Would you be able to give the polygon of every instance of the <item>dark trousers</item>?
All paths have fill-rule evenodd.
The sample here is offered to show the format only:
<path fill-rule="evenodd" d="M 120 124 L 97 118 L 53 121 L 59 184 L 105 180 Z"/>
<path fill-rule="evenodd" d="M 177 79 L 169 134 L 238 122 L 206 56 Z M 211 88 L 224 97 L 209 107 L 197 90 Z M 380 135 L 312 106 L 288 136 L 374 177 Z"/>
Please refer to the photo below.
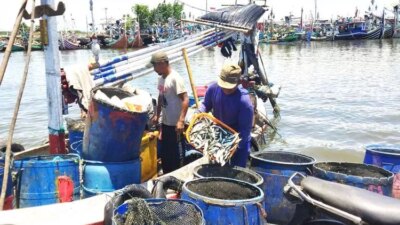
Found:
<path fill-rule="evenodd" d="M 232 157 L 230 161 L 229 165 L 234 166 L 244 167 L 245 169 L 250 153 L 248 149 L 242 149 L 238 148 L 234 155 Z"/>
<path fill-rule="evenodd" d="M 162 163 L 162 168 L 164 174 L 171 172 L 181 167 L 183 163 L 184 148 L 183 143 L 183 134 L 180 135 L 180 143 L 178 140 L 178 136 L 175 130 L 177 128 L 174 126 L 169 126 L 162 124 L 162 130 L 160 148 L 160 156 Z"/>
<path fill-rule="evenodd" d="M 244 43 L 243 46 L 245 53 L 247 57 L 247 67 L 250 67 L 252 64 L 257 73 L 262 84 L 266 85 L 266 79 L 264 74 L 260 67 L 258 60 L 258 58 L 256 54 L 255 49 L 253 44 L 250 44 Z"/>

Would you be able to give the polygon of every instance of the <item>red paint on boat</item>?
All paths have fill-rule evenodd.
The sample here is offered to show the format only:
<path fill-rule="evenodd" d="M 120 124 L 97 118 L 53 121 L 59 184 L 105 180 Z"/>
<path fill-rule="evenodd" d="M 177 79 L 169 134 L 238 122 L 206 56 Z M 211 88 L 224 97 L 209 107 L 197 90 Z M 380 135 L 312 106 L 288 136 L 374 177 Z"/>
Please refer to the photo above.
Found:
<path fill-rule="evenodd" d="M 50 150 L 50 154 L 67 154 L 65 143 L 65 136 L 64 132 L 62 132 L 57 135 L 51 134 L 49 134 L 49 140 Z"/>
<path fill-rule="evenodd" d="M 4 202 L 3 209 L 4 210 L 9 210 L 13 209 L 13 202 L 14 196 L 12 195 L 7 197 L 6 197 Z"/>

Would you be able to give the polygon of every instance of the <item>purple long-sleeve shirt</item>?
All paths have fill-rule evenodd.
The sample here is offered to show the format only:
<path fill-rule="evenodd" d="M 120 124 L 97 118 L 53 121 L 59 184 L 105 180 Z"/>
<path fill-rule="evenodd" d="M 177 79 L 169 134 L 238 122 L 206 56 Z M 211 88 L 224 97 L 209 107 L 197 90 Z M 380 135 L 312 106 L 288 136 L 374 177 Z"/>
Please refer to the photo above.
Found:
<path fill-rule="evenodd" d="M 220 87 L 215 83 L 209 86 L 205 95 L 205 98 L 200 107 L 200 112 L 208 112 L 212 111 L 213 116 L 226 124 L 238 132 L 241 139 L 237 151 L 244 151 L 249 152 L 250 148 L 251 133 L 253 120 L 253 106 L 250 99 L 248 91 L 244 89 L 240 86 L 233 94 L 226 95 Z"/>

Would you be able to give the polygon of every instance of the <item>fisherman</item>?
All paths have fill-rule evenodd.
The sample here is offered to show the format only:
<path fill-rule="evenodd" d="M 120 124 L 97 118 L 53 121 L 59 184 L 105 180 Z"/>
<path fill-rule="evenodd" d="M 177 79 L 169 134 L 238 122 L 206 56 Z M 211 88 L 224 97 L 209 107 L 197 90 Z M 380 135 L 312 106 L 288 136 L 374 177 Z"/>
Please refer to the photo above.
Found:
<path fill-rule="evenodd" d="M 259 62 L 258 59 L 259 51 L 258 47 L 259 39 L 259 33 L 257 28 L 255 24 L 250 32 L 246 33 L 241 33 L 240 40 L 241 38 L 242 47 L 242 51 L 240 55 L 240 64 L 242 64 L 242 73 L 247 75 L 248 69 L 252 64 L 257 74 L 259 75 L 257 81 L 256 79 L 257 84 L 267 85 L 267 82 L 265 76 L 260 68 Z"/>
<path fill-rule="evenodd" d="M 223 66 L 217 82 L 209 86 L 205 95 L 205 98 L 200 107 L 199 112 L 212 112 L 215 117 L 238 132 L 241 140 L 235 153 L 231 159 L 230 164 L 234 166 L 246 167 L 246 165 L 250 151 L 250 146 L 251 134 L 253 119 L 253 106 L 250 99 L 248 91 L 244 89 L 241 85 L 239 85 L 241 73 L 241 68 L 236 64 L 228 64 Z"/>
<path fill-rule="evenodd" d="M 182 144 L 183 136 L 184 124 L 189 102 L 188 97 L 183 78 L 174 70 L 170 66 L 168 57 L 165 52 L 157 52 L 152 55 L 150 63 L 153 67 L 155 72 L 159 75 L 158 82 L 158 86 L 159 94 L 156 113 L 152 119 L 153 124 L 158 124 L 161 115 L 162 113 L 161 124 L 161 134 L 160 157 L 161 155 L 163 174 L 168 173 L 177 169 L 181 166 L 183 157 L 183 142 Z"/>

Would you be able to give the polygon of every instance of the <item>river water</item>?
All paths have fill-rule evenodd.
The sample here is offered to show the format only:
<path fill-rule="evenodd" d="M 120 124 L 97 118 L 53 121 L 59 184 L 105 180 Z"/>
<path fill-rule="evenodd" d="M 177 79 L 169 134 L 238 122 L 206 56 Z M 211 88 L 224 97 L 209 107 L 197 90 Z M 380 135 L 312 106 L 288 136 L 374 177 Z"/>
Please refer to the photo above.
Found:
<path fill-rule="evenodd" d="M 400 144 L 400 39 L 386 40 L 319 42 L 270 45 L 262 45 L 261 49 L 269 81 L 283 87 L 277 102 L 281 109 L 281 118 L 278 124 L 278 134 L 270 134 L 265 149 L 270 150 L 280 149 L 304 153 L 320 160 L 328 160 L 360 162 L 363 157 L 364 147 L 369 144 L 383 143 L 390 144 Z M 44 60 L 43 52 L 33 52 L 29 75 L 17 123 L 14 140 L 23 144 L 27 148 L 39 145 L 47 138 L 47 111 Z M 12 54 L 4 80 L 0 88 L 0 143 L 5 141 L 23 72 L 25 53 L 18 52 Z M 237 56 L 227 60 L 221 56 L 218 48 L 213 51 L 207 50 L 189 58 L 197 86 L 215 80 L 223 62 L 237 62 Z M 78 63 L 87 63 L 92 53 L 88 50 L 79 50 L 75 51 L 64 51 L 60 53 L 62 67 Z M 157 75 L 154 73 L 130 82 L 134 86 L 142 88 L 156 96 Z M 172 65 L 185 79 L 189 87 L 184 61 Z M 122 53 L 114 50 L 102 50 L 101 57 L 105 59 Z M 77 118 L 80 112 L 74 105 L 66 117 Z M 269 114 L 273 113 L 268 102 L 265 106 Z M 0 53 L 2 59 L 4 53 Z"/>

